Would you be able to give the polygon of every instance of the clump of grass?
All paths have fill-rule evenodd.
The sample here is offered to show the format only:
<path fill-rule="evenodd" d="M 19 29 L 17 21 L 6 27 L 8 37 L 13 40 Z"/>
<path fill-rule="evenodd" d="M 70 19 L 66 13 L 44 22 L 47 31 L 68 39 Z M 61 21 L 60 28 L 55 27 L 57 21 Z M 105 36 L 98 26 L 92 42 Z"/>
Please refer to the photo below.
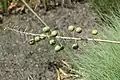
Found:
<path fill-rule="evenodd" d="M 93 9 L 95 9 L 95 10 L 98 14 L 100 18 L 101 18 L 104 23 L 105 24 L 106 24 L 111 27 L 116 28 L 116 26 L 113 22 L 112 20 L 113 20 L 114 17 L 115 19 L 114 15 L 120 17 L 120 7 L 119 3 L 120 5 L 120 0 L 90 0 L 91 2 L 91 6 L 92 4 Z"/>
<path fill-rule="evenodd" d="M 83 47 L 83 50 L 84 54 L 73 54 L 67 51 L 75 67 L 76 71 L 80 71 L 78 73 L 83 75 L 85 79 L 83 80 L 120 80 L 120 46 L 119 44 L 103 43 L 98 43 L 94 44 L 94 42 L 88 42 L 90 43 L 86 43 L 87 47 Z M 95 10 L 103 21 L 104 22 L 101 26 L 101 32 L 99 32 L 99 38 L 112 40 L 116 40 L 119 41 L 120 39 L 119 34 L 120 36 L 120 31 L 119 33 L 120 27 L 120 20 L 119 5 L 120 1 L 118 0 L 92 0 L 92 6 L 93 6 Z"/>

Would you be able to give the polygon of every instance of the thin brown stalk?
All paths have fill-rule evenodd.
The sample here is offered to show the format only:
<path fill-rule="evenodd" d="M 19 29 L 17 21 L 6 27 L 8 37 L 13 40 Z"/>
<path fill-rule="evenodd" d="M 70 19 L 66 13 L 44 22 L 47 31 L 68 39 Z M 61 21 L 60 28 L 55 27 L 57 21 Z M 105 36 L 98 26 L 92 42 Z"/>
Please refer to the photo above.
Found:
<path fill-rule="evenodd" d="M 34 10 L 33 12 L 33 9 L 24 1 L 26 0 L 21 0 L 25 5 L 36 17 L 46 26 L 48 26 L 37 14 Z"/>

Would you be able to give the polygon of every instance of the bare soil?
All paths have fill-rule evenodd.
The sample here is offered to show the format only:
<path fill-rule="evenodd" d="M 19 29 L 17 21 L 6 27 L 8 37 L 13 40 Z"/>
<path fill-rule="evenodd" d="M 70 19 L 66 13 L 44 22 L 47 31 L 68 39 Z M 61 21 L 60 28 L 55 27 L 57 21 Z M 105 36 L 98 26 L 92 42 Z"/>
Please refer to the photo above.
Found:
<path fill-rule="evenodd" d="M 31 37 L 32 39 L 32 36 L 29 36 L 16 32 L 6 29 L 6 30 L 4 29 L 8 27 L 14 29 L 15 29 L 19 31 L 31 33 L 38 33 L 36 34 L 42 33 L 42 27 L 44 27 L 44 26 L 29 10 L 28 13 L 10 15 L 5 17 L 2 24 L 0 24 L 0 80 L 57 80 L 57 76 L 56 72 L 54 68 L 51 64 L 53 62 L 59 62 L 62 58 L 66 58 L 65 54 L 64 52 L 60 53 L 56 53 L 54 50 L 54 48 L 50 47 L 47 40 L 39 42 L 38 44 L 33 45 L 29 45 L 28 42 Z M 41 9 L 38 7 L 35 11 L 52 29 L 56 28 L 60 28 L 59 29 L 66 37 L 68 33 L 66 30 L 68 25 L 73 25 L 82 27 L 84 32 L 80 34 L 83 36 L 89 36 L 90 31 L 97 26 L 96 23 L 96 19 L 94 16 L 96 15 L 89 9 L 89 5 L 86 1 L 85 3 L 77 3 L 73 5 L 75 7 L 73 8 L 65 8 L 57 7 L 46 12 L 45 10 Z"/>

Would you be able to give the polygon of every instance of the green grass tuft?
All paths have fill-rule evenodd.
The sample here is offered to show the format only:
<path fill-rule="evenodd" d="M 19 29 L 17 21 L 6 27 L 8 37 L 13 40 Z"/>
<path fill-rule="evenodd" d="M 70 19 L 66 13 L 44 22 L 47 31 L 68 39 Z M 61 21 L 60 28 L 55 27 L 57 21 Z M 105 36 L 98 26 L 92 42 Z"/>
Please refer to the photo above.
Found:
<path fill-rule="evenodd" d="M 72 61 L 74 66 L 75 66 L 74 69 L 77 69 L 75 70 L 80 72 L 77 72 L 83 75 L 85 79 L 82 80 L 120 80 L 120 44 L 105 43 L 89 42 L 85 44 L 88 46 L 84 47 L 83 48 L 83 54 L 77 54 L 66 51 L 69 55 Z M 120 41 L 120 31 L 119 33 L 120 27 L 120 1 L 118 0 L 92 0 L 92 5 L 94 9 L 98 14 L 101 19 L 102 19 L 104 23 L 101 25 L 101 29 L 102 29 L 100 33 L 98 38 L 103 39 L 111 40 L 115 40 Z M 80 80 L 79 78 L 78 80 Z"/>

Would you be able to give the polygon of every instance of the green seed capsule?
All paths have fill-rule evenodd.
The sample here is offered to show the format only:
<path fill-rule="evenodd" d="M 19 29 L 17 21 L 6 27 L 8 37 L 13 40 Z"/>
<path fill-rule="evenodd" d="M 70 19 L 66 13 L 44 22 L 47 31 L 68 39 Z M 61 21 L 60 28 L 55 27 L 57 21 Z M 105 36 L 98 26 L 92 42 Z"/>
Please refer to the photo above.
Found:
<path fill-rule="evenodd" d="M 49 41 L 50 45 L 55 45 L 55 43 L 56 43 L 54 39 L 53 39 Z"/>
<path fill-rule="evenodd" d="M 56 45 L 55 47 L 55 51 L 58 52 L 63 48 L 59 45 Z"/>
<path fill-rule="evenodd" d="M 92 34 L 94 35 L 97 35 L 98 33 L 98 31 L 96 30 L 92 30 Z"/>
<path fill-rule="evenodd" d="M 34 37 L 35 42 L 39 42 L 40 41 L 40 37 L 39 36 L 35 36 L 35 39 Z"/>
<path fill-rule="evenodd" d="M 73 50 L 74 49 L 78 49 L 78 47 L 79 47 L 77 43 L 76 43 L 72 45 Z"/>
<path fill-rule="evenodd" d="M 68 27 L 69 32 L 70 31 L 74 31 L 75 27 L 72 25 Z"/>
<path fill-rule="evenodd" d="M 35 40 L 34 39 L 30 39 L 28 43 L 30 45 L 34 45 L 35 44 Z"/>
<path fill-rule="evenodd" d="M 43 32 L 49 32 L 50 31 L 50 27 L 47 26 L 43 28 Z"/>
<path fill-rule="evenodd" d="M 51 36 L 54 37 L 58 35 L 58 31 L 55 30 L 51 32 Z"/>
<path fill-rule="evenodd" d="M 46 38 L 46 35 L 44 34 L 40 34 L 40 39 L 42 39 L 42 40 Z"/>
<path fill-rule="evenodd" d="M 81 33 L 82 32 L 82 28 L 80 27 L 78 27 L 74 30 L 78 33 Z"/>

